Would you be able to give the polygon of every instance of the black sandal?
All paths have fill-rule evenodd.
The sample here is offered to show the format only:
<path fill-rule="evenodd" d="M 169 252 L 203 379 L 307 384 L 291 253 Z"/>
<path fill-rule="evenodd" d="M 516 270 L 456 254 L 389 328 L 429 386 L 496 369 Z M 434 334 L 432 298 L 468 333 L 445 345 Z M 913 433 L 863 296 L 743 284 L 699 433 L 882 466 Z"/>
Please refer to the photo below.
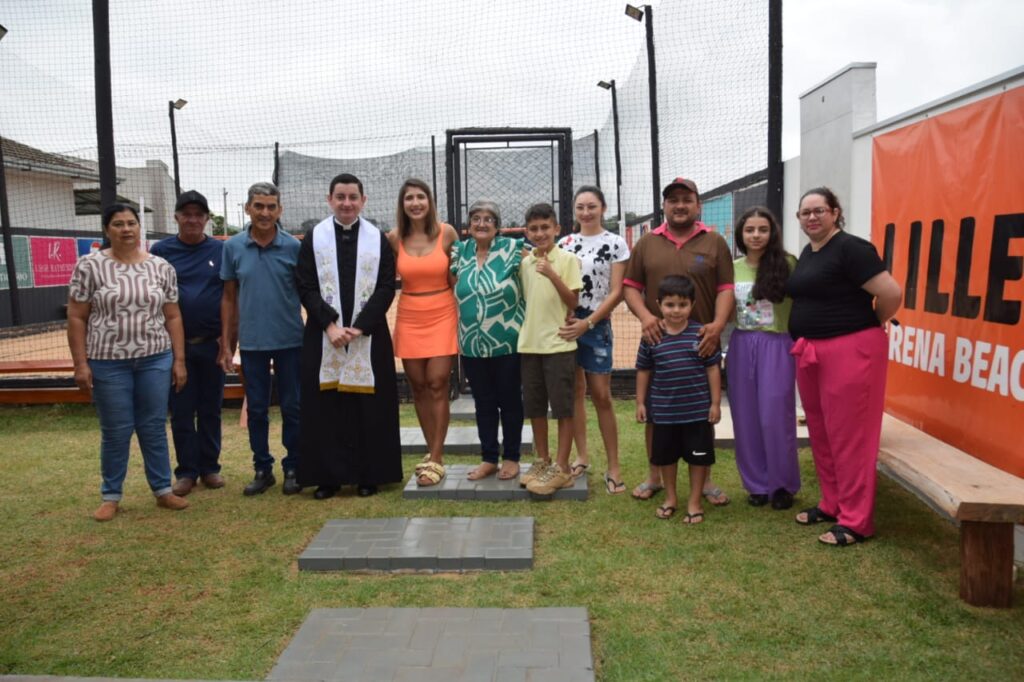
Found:
<path fill-rule="evenodd" d="M 819 536 L 819 542 L 826 545 L 843 547 L 864 542 L 866 537 L 842 525 L 836 524 L 831 527 L 827 532 L 832 534 L 836 541 L 832 543 L 822 540 Z"/>
<path fill-rule="evenodd" d="M 802 521 L 799 518 L 795 519 L 797 524 L 804 525 L 812 525 L 823 522 L 835 523 L 838 519 L 825 513 L 818 507 L 815 506 L 803 510 L 797 514 L 806 514 L 806 520 Z"/>

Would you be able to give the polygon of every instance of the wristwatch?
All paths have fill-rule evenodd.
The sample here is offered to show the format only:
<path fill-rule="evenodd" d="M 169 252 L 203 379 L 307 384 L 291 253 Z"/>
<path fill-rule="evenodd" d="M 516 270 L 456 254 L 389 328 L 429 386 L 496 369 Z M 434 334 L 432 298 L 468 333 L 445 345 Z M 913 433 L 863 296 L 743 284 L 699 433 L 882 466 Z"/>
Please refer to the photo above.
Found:
<path fill-rule="evenodd" d="M 589 330 L 593 330 L 595 327 L 594 322 L 591 320 L 593 319 L 589 317 L 585 320 L 588 326 Z"/>

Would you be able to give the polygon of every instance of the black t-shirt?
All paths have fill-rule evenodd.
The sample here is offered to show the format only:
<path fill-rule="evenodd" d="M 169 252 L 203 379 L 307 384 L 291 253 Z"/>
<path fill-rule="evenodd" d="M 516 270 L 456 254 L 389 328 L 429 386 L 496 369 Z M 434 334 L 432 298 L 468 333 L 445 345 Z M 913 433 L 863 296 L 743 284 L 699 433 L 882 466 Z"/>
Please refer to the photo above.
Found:
<path fill-rule="evenodd" d="M 886 269 L 872 243 L 840 230 L 816 253 L 806 245 L 787 283 L 786 292 L 793 300 L 789 323 L 789 333 L 795 339 L 802 337 L 816 339 L 829 338 L 849 334 L 880 325 L 873 307 L 873 296 L 863 289 L 861 285 Z"/>

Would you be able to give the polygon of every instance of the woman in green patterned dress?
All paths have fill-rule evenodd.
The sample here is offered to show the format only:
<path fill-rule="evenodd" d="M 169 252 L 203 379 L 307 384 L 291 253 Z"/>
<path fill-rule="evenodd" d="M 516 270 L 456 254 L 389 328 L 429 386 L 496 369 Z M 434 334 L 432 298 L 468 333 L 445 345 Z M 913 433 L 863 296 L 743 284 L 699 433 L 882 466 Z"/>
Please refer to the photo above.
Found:
<path fill-rule="evenodd" d="M 493 201 L 480 200 L 469 206 L 469 239 L 453 244 L 451 266 L 456 279 L 455 291 L 459 315 L 458 335 L 462 364 L 473 392 L 478 433 L 482 449 L 482 463 L 468 474 L 469 480 L 477 480 L 496 474 L 502 481 L 518 477 L 523 416 L 519 355 L 517 351 L 518 337 L 524 314 L 524 305 L 518 273 L 523 251 L 522 240 L 500 236 L 500 209 Z M 500 422 L 504 448 L 499 452 L 498 431 Z"/>

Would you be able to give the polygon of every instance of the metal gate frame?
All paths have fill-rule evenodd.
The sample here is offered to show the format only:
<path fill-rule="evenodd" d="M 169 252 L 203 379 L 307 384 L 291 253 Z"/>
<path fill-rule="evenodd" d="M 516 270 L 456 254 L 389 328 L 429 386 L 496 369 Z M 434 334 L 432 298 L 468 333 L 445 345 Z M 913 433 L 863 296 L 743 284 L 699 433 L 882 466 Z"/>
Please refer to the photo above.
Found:
<path fill-rule="evenodd" d="M 563 234 L 570 232 L 573 220 L 572 202 L 573 160 L 571 128 L 463 128 L 446 131 L 445 162 L 446 166 L 448 219 L 458 232 L 462 234 L 462 210 L 468 207 L 467 197 L 463 196 L 462 173 L 466 160 L 466 143 L 505 143 L 506 147 L 512 147 L 507 143 L 541 141 L 557 143 L 558 153 L 557 196 L 552 198 Z M 552 174 L 554 179 L 554 144 L 552 144 Z"/>

